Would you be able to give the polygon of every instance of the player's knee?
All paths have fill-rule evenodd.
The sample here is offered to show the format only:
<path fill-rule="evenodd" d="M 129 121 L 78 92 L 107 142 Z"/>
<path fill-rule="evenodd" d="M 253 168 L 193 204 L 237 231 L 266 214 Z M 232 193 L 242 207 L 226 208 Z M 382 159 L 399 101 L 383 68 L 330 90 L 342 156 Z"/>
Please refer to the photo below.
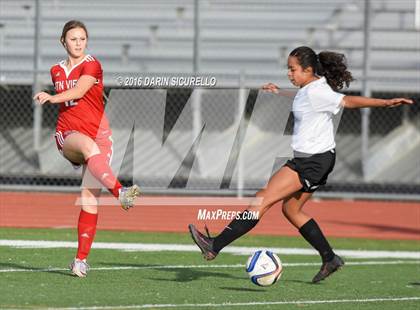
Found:
<path fill-rule="evenodd" d="M 98 203 L 97 197 L 98 198 L 100 193 L 100 189 L 96 189 L 82 188 L 81 195 L 81 204 L 84 210 L 86 208 L 84 207 L 91 207 L 95 209 L 96 210 Z M 85 211 L 89 211 L 87 210 L 85 210 Z"/>
<path fill-rule="evenodd" d="M 296 210 L 291 206 L 287 204 L 283 204 L 282 207 L 282 212 L 285 217 L 289 219 L 289 218 L 293 218 L 293 216 L 297 214 Z"/>
<path fill-rule="evenodd" d="M 287 209 L 287 205 L 286 204 L 282 204 L 282 211 L 283 215 L 287 217 L 288 213 Z"/>
<path fill-rule="evenodd" d="M 87 159 L 92 156 L 96 155 L 100 153 L 99 147 L 97 145 L 94 141 L 85 141 L 82 146 L 82 152 L 83 154 L 85 159 Z"/>
<path fill-rule="evenodd" d="M 264 189 L 262 189 L 258 191 L 255 196 L 257 197 L 255 198 L 264 199 L 265 194 L 266 196 L 266 190 Z"/>
<path fill-rule="evenodd" d="M 257 212 L 261 216 L 263 215 L 270 209 L 271 205 L 260 205 L 258 206 L 251 211 Z"/>
<path fill-rule="evenodd" d="M 95 214 L 99 213 L 98 212 L 98 208 L 97 206 L 89 205 L 82 205 L 82 210 L 88 213 Z"/>
<path fill-rule="evenodd" d="M 261 190 L 256 193 L 257 204 L 261 206 L 262 211 L 268 211 L 275 203 L 279 201 L 278 195 L 274 191 L 265 189 Z"/>

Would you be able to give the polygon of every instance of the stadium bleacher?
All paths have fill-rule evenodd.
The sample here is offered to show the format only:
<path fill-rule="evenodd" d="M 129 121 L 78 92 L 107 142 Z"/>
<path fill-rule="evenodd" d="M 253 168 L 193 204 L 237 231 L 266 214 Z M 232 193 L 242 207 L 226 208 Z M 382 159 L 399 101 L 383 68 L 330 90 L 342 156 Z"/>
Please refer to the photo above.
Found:
<path fill-rule="evenodd" d="M 201 4 L 201 53 L 200 72 L 229 76 L 233 73 L 260 77 L 257 81 L 252 81 L 249 86 L 257 86 L 267 79 L 285 80 L 285 61 L 288 51 L 299 45 L 310 45 L 319 50 L 328 49 L 342 51 L 347 55 L 349 63 L 357 78 L 361 78 L 363 62 L 363 1 L 265 1 L 261 2 L 249 1 L 232 2 L 204 0 Z M 89 52 L 101 59 L 104 65 L 106 81 L 112 84 L 116 73 L 191 73 L 193 69 L 193 1 L 125 1 L 116 3 L 112 1 L 93 1 L 87 5 L 82 1 L 41 1 L 41 71 L 48 72 L 49 66 L 66 56 L 58 41 L 63 21 L 75 18 L 85 21 L 90 31 Z M 413 90 L 420 68 L 420 44 L 419 31 L 414 28 L 414 1 L 372 1 L 373 10 L 371 42 L 371 75 L 375 88 L 379 90 L 389 90 L 389 80 L 393 79 L 394 90 Z M 5 1 L 0 1 L 1 39 L 1 67 L 5 72 L 32 69 L 34 30 L 34 1 Z M 237 78 L 222 79 L 231 86 L 237 84 Z M 22 77 L 22 81 L 29 83 L 28 78 Z M 354 89 L 360 89 L 361 85 L 355 85 Z"/>

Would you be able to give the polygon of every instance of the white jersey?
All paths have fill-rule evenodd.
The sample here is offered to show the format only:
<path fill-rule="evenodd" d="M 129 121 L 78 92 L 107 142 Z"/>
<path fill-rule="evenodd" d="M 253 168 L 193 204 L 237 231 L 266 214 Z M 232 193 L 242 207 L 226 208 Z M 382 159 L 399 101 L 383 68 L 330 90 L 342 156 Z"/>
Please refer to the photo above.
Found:
<path fill-rule="evenodd" d="M 294 98 L 292 110 L 294 115 L 294 127 L 292 139 L 292 147 L 294 151 L 310 154 L 322 153 L 331 150 L 336 146 L 334 138 L 333 116 L 339 112 L 342 106 L 341 103 L 344 95 L 336 92 L 327 84 L 325 76 L 306 85 L 299 90 Z"/>

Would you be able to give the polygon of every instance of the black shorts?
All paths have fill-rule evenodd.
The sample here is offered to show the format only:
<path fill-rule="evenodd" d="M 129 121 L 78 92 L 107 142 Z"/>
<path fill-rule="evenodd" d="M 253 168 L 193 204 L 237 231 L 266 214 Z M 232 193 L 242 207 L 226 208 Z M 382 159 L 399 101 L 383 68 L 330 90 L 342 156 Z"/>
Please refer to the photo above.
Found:
<path fill-rule="evenodd" d="M 318 189 L 319 186 L 326 184 L 327 179 L 329 174 L 333 169 L 335 164 L 336 155 L 334 149 L 329 151 L 322 153 L 312 155 L 295 152 L 293 159 L 287 161 L 284 166 L 286 166 L 297 172 L 299 176 L 300 181 L 303 186 L 301 190 L 303 192 L 309 192 L 311 193 Z"/>

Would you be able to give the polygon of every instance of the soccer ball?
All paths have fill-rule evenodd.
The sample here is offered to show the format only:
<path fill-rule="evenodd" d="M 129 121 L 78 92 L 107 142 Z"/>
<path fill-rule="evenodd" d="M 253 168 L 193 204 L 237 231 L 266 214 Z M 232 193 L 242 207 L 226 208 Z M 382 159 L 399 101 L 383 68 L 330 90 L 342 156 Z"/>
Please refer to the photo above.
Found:
<path fill-rule="evenodd" d="M 259 250 L 249 257 L 246 266 L 246 270 L 252 282 L 257 285 L 262 286 L 269 286 L 274 284 L 281 276 L 283 271 L 281 261 L 278 256 L 270 251 L 266 250 Z"/>

